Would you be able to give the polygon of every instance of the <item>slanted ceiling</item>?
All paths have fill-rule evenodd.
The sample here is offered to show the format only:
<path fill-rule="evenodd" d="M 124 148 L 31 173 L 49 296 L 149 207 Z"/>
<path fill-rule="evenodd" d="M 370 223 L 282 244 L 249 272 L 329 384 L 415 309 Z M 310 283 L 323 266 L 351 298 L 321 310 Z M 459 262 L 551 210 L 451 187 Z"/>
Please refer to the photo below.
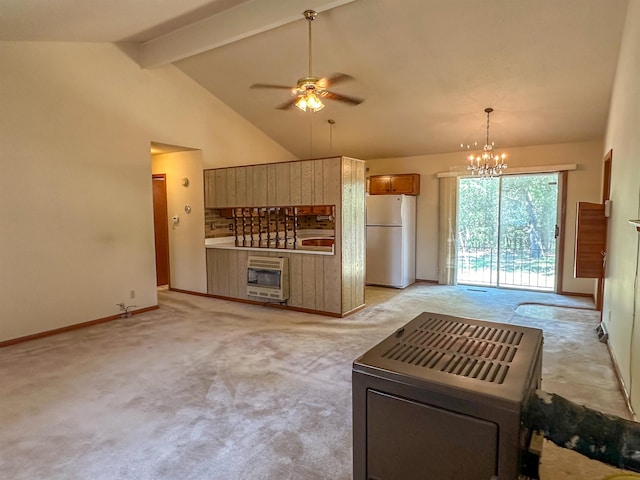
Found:
<path fill-rule="evenodd" d="M 601 139 L 604 132 L 628 0 L 365 0 L 345 1 L 240 0 L 164 2 L 116 0 L 109 2 L 81 0 L 4 0 L 0 24 L 1 40 L 138 41 L 143 52 L 171 52 L 168 60 L 299 158 L 342 154 L 364 159 L 442 153 L 460 150 L 460 143 L 484 142 L 485 107 L 492 106 L 491 137 L 498 147 L 536 145 Z M 365 102 L 355 107 L 327 100 L 325 109 L 315 114 L 274 109 L 288 98 L 288 90 L 249 90 L 252 83 L 295 84 L 297 79 L 307 74 L 307 23 L 301 12 L 310 7 L 321 11 L 313 24 L 313 74 L 327 76 L 337 72 L 350 74 L 356 79 L 335 87 L 336 92 L 365 98 Z M 156 55 L 154 65 L 163 64 Z"/>

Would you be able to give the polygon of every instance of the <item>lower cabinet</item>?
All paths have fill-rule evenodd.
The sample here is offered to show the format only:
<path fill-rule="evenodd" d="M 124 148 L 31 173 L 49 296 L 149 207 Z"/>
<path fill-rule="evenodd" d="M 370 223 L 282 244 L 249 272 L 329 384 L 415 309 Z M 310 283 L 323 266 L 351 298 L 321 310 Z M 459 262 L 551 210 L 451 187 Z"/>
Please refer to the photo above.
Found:
<path fill-rule="evenodd" d="M 343 314 L 342 291 L 340 255 L 318 255 L 297 253 L 263 252 L 252 250 L 246 250 L 223 248 L 207 248 L 207 294 L 231 298 L 256 300 L 247 296 L 247 267 L 248 257 L 262 256 L 267 257 L 287 257 L 289 272 L 289 297 L 285 305 L 293 307 L 337 315 Z"/>
<path fill-rule="evenodd" d="M 300 228 L 314 229 L 313 222 L 334 222 L 334 255 L 326 255 L 280 250 L 273 252 L 254 249 L 207 247 L 208 294 L 234 299 L 247 299 L 247 256 L 284 256 L 288 257 L 290 288 L 287 306 L 341 316 L 361 308 L 364 304 L 365 244 L 364 204 L 365 184 L 365 167 L 363 161 L 346 157 L 330 158 L 224 168 L 204 172 L 207 210 L 219 209 L 216 221 L 210 220 L 204 231 L 216 236 L 213 231 L 220 228 L 238 233 L 232 207 L 262 208 L 269 205 L 295 209 L 292 218 L 301 224 Z M 326 248 L 331 246 L 320 243 L 309 248 Z M 247 232 L 243 214 L 243 238 Z M 252 219 L 250 232 L 254 235 L 255 224 Z M 258 229 L 264 227 L 258 220 Z M 318 217 L 311 221 L 307 216 Z"/>

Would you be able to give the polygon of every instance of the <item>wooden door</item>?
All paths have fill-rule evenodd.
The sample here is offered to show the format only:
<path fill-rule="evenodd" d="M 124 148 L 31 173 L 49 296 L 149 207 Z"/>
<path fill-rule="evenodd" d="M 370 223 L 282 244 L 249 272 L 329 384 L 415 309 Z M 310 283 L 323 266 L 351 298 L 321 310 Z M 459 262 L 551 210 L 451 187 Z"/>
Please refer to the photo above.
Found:
<path fill-rule="evenodd" d="M 603 257 L 606 246 L 606 221 L 604 204 L 599 204 L 584 202 L 578 202 L 575 249 L 574 272 L 576 278 L 603 278 L 604 274 Z"/>
<path fill-rule="evenodd" d="M 156 174 L 152 175 L 153 193 L 154 230 L 155 244 L 155 253 L 157 286 L 169 285 L 169 249 L 168 226 L 167 200 L 166 189 L 166 176 L 163 174 Z"/>

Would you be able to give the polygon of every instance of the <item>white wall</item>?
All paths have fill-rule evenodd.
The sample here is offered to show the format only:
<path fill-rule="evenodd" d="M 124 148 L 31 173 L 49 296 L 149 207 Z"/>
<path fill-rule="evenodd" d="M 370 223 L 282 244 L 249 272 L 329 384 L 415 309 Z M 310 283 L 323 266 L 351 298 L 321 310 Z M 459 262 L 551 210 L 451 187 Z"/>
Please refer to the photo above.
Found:
<path fill-rule="evenodd" d="M 204 246 L 204 196 L 203 183 L 202 152 L 198 150 L 156 155 L 152 156 L 152 174 L 165 174 L 166 181 L 168 218 L 170 275 L 170 287 L 201 293 L 207 293 L 206 266 L 206 254 Z M 188 186 L 183 186 L 183 178 L 189 179 Z M 175 215 L 180 219 L 177 224 L 171 220 Z M 185 206 L 190 206 L 190 213 L 185 212 Z"/>
<path fill-rule="evenodd" d="M 568 183 L 567 210 L 563 288 L 564 292 L 594 294 L 594 280 L 573 278 L 573 270 L 575 227 L 575 210 L 577 201 L 589 201 L 598 202 L 600 198 L 601 181 L 602 141 L 587 142 L 500 149 L 508 152 L 510 168 L 565 164 L 578 164 L 578 169 L 569 173 Z M 399 173 L 421 173 L 421 192 L 417 201 L 417 278 L 436 281 L 438 277 L 438 180 L 435 175 L 440 172 L 461 171 L 466 167 L 466 154 L 462 152 L 454 153 L 398 158 L 377 159 L 367 161 L 368 175 Z"/>
<path fill-rule="evenodd" d="M 0 241 L 0 341 L 118 314 L 117 302 L 145 307 L 157 305 L 153 240 L 150 141 L 200 148 L 203 168 L 294 159 L 294 157 L 173 66 L 143 71 L 132 58 L 136 50 L 127 45 L 32 42 L 0 42 L 0 204 L 3 214 Z M 191 279 L 175 287 L 192 286 Z M 129 299 L 130 290 L 136 290 L 136 299 Z M 201 287 L 201 271 L 194 285 Z"/>
<path fill-rule="evenodd" d="M 638 253 L 640 235 L 627 221 L 640 218 L 640 2 L 629 2 L 629 9 L 626 21 L 612 98 L 604 152 L 613 149 L 611 188 L 612 212 L 609 222 L 608 260 L 606 273 L 603 318 L 610 335 L 609 342 L 626 387 L 629 392 L 634 409 L 637 413 L 640 408 L 640 331 L 637 324 L 640 301 L 638 297 Z"/>

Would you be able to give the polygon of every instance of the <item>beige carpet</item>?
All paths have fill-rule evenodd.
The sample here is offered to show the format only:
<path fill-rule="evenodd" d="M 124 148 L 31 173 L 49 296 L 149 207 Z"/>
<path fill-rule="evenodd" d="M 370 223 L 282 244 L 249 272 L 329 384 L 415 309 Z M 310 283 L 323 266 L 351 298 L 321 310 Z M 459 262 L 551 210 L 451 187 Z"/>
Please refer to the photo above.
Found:
<path fill-rule="evenodd" d="M 402 290 L 367 288 L 367 308 L 344 320 L 254 306 L 164 291 L 159 293 L 161 309 L 134 317 L 0 349 L 0 479 L 351 479 L 351 364 L 354 359 L 421 312 L 428 311 L 539 327 L 545 330 L 543 388 L 589 406 L 620 415 L 627 415 L 605 346 L 595 340 L 596 313 L 586 310 L 544 308 L 535 304 L 585 308 L 592 306 L 588 300 L 542 293 L 421 285 Z M 617 470 L 548 444 L 543 455 L 542 479 L 599 479 Z"/>

